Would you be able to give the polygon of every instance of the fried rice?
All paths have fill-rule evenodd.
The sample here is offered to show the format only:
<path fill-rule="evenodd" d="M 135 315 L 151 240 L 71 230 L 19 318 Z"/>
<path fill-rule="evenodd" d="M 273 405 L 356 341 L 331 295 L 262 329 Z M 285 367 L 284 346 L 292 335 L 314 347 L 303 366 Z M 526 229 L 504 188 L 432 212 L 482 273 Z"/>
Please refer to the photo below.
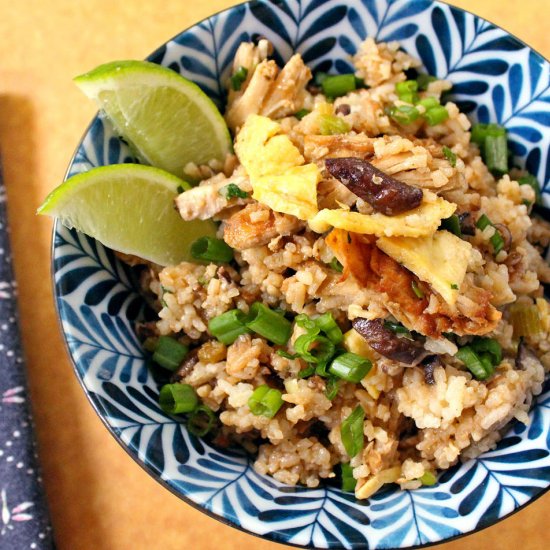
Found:
<path fill-rule="evenodd" d="M 203 404 L 216 413 L 219 422 L 213 443 L 221 445 L 240 444 L 254 455 L 254 469 L 285 484 L 317 487 L 322 481 L 338 477 L 342 463 L 351 465 L 357 498 L 368 498 L 385 483 L 397 482 L 403 489 L 417 489 L 435 473 L 494 448 L 511 420 L 528 423 L 528 410 L 550 367 L 550 312 L 542 284 L 550 281 L 550 269 L 540 254 L 550 243 L 550 224 L 529 214 L 536 197 L 532 187 L 518 183 L 521 171 L 494 177 L 481 158 L 479 146 L 471 141 L 471 121 L 442 95 L 453 87 L 449 81 L 433 79 L 420 96 L 440 101 L 449 115 L 440 124 L 427 125 L 422 117 L 403 125 L 390 116 L 389 108 L 402 104 L 395 87 L 421 64 L 400 49 L 398 43 L 377 43 L 367 38 L 353 58 L 355 74 L 365 85 L 331 101 L 311 81 L 311 72 L 296 53 L 281 70 L 268 56 L 272 46 L 265 40 L 240 45 L 234 63 L 234 72 L 245 67 L 246 76 L 238 89 L 230 88 L 225 118 L 236 139 L 236 152 L 223 165 L 186 166 L 187 176 L 202 179 L 198 186 L 181 194 L 175 202 L 184 220 L 212 218 L 220 223 L 218 236 L 234 249 L 235 259 L 230 264 L 186 262 L 168 267 L 148 266 L 143 279 L 144 289 L 153 295 L 159 318 L 148 334 L 171 336 L 196 349 L 178 381 L 192 386 Z M 485 213 L 492 224 L 460 235 L 468 250 L 463 277 L 448 299 L 423 272 L 404 267 L 394 252 L 399 243 L 399 227 L 391 233 L 359 233 L 316 221 L 320 211 L 352 213 L 374 224 L 380 214 L 327 171 L 326 159 L 366 159 L 372 166 L 430 197 L 477 218 Z M 276 121 L 278 137 L 285 136 L 306 164 L 318 171 L 312 216 L 297 216 L 258 198 L 260 176 L 252 174 L 239 141 L 253 117 Z M 300 313 L 313 320 L 328 311 L 344 334 L 343 348 L 371 360 L 372 369 L 357 383 L 340 380 L 336 396 L 327 396 L 328 378 L 316 373 L 304 376 L 308 361 L 296 354 L 295 341 L 305 331 L 294 319 Z M 293 322 L 291 339 L 282 347 L 255 333 L 244 333 L 227 346 L 209 332 L 209 321 L 234 308 L 246 314 L 256 301 L 282 313 Z M 415 362 L 394 360 L 354 330 L 354 320 L 391 322 L 422 343 L 422 358 Z M 487 379 L 478 379 L 455 354 L 476 337 L 497 341 L 503 355 Z M 284 403 L 273 417 L 253 413 L 248 403 L 256 388 L 266 385 L 279 391 Z M 342 437 L 342 424 L 359 405 L 364 412 L 361 450 L 352 456 Z M 517 310 L 536 316 L 535 330 L 517 332 Z M 336 133 L 323 131 L 322 119 L 328 116 L 344 130 Z M 406 218 L 410 231 L 425 230 L 425 218 Z M 232 183 L 243 193 L 228 199 L 220 191 Z M 497 254 L 490 243 L 497 230 L 505 243 Z M 264 167 L 263 150 L 253 151 Z"/>

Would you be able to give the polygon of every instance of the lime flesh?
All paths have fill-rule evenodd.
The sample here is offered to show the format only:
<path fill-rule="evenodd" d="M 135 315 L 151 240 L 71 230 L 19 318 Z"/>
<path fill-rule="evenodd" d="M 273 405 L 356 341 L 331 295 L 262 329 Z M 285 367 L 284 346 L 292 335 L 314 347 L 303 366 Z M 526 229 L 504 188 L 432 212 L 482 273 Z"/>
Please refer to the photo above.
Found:
<path fill-rule="evenodd" d="M 105 64 L 75 79 L 75 83 L 87 96 L 95 101 L 113 123 L 116 131 L 129 143 L 140 160 L 181 177 L 184 175 L 184 168 L 188 163 L 205 164 L 214 159 L 221 162 L 231 150 L 231 139 L 225 122 L 215 105 L 198 86 L 171 70 L 152 63 L 141 61 L 120 61 Z"/>
<path fill-rule="evenodd" d="M 76 229 L 98 240 L 108 247 L 127 254 L 131 254 L 164 266 L 191 260 L 190 247 L 195 240 L 203 236 L 216 236 L 216 224 L 210 220 L 184 221 L 174 207 L 174 199 L 178 193 L 178 187 L 190 188 L 186 182 L 160 169 L 136 164 L 120 164 L 95 168 L 70 178 L 51 192 L 39 209 L 38 213 L 56 217 L 67 227 Z"/>

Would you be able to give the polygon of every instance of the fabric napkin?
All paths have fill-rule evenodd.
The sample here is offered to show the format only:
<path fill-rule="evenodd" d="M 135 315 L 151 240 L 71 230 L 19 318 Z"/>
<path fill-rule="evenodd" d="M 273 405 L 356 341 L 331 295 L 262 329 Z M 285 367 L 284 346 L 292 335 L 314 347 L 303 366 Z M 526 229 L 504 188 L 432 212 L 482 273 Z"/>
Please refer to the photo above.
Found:
<path fill-rule="evenodd" d="M 49 550 L 54 548 L 53 536 L 43 490 L 35 444 L 33 427 L 19 331 L 16 298 L 17 288 L 12 267 L 6 209 L 6 196 L 0 167 L 0 550 L 17 550 L 28 549 Z"/>

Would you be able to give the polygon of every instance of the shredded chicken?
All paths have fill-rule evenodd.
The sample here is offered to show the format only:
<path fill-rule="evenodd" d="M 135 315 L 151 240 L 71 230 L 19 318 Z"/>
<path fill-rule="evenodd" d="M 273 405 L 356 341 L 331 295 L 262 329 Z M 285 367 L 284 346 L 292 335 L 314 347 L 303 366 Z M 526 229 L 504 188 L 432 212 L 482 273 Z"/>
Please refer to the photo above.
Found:
<path fill-rule="evenodd" d="M 204 181 L 200 185 L 182 193 L 175 199 L 176 206 L 182 218 L 187 221 L 198 219 L 205 220 L 213 217 L 226 208 L 245 203 L 247 199 L 236 198 L 229 200 L 220 192 L 224 187 L 230 184 L 236 184 L 242 191 L 251 192 L 252 188 L 248 177 L 244 176 L 232 176 L 228 178 L 222 173 Z"/>
<path fill-rule="evenodd" d="M 310 69 L 304 64 L 300 54 L 295 54 L 280 71 L 275 61 L 266 59 L 265 51 L 259 52 L 260 45 L 266 41 L 261 41 L 257 47 L 249 44 L 240 46 L 234 66 L 234 72 L 242 66 L 248 70 L 247 78 L 242 84 L 239 90 L 231 90 L 228 100 L 228 106 L 225 116 L 228 125 L 234 132 L 243 125 L 247 117 L 252 114 L 258 114 L 274 118 L 281 118 L 297 112 L 303 104 L 307 92 L 305 88 L 312 75 Z"/>
<path fill-rule="evenodd" d="M 502 314 L 490 304 L 491 294 L 486 290 L 475 288 L 475 301 L 468 300 L 468 307 L 462 307 L 459 301 L 457 311 L 451 310 L 429 287 L 423 288 L 424 297 L 420 298 L 416 295 L 412 287 L 412 281 L 418 282 L 415 275 L 376 247 L 375 238 L 339 230 L 334 230 L 327 236 L 326 241 L 344 267 L 344 276 L 353 276 L 360 285 L 380 293 L 385 307 L 390 311 L 392 315 L 406 326 L 430 337 L 439 338 L 443 332 L 453 332 L 460 335 L 481 335 L 494 331 Z M 433 306 L 434 299 L 439 306 L 435 313 Z M 430 307 L 430 312 L 425 311 Z"/>
<path fill-rule="evenodd" d="M 275 212 L 260 203 L 252 203 L 228 218 L 225 223 L 223 238 L 233 249 L 242 250 L 267 244 L 271 239 L 277 236 L 287 236 L 299 230 L 305 223 L 292 216 Z"/>

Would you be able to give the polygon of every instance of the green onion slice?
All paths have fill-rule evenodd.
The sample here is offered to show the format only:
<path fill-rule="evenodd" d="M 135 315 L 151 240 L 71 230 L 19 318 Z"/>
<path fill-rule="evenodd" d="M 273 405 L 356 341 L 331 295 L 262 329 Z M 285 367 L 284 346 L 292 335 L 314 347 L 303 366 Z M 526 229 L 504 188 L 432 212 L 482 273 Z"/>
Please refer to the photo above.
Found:
<path fill-rule="evenodd" d="M 237 309 L 233 309 L 211 319 L 208 324 L 209 332 L 219 341 L 226 345 L 230 345 L 242 334 L 250 332 L 244 323 L 246 316 L 243 312 Z"/>
<path fill-rule="evenodd" d="M 432 486 L 436 484 L 437 482 L 437 478 L 434 473 L 430 471 L 426 471 L 419 479 L 420 482 L 421 480 L 422 485 L 428 486 Z"/>
<path fill-rule="evenodd" d="M 493 249 L 495 255 L 499 253 L 503 248 L 505 243 L 503 238 L 499 231 L 495 228 L 494 234 L 491 236 L 490 241 L 492 245 Z M 489 226 L 494 226 L 494 225 L 486 214 L 482 214 L 476 223 L 476 227 L 483 231 Z"/>
<path fill-rule="evenodd" d="M 449 162 L 452 167 L 456 167 L 457 156 L 449 147 L 445 146 L 444 145 L 442 150 L 444 155 Z"/>
<path fill-rule="evenodd" d="M 203 437 L 209 433 L 216 424 L 216 417 L 214 412 L 208 407 L 204 405 L 200 405 L 191 413 L 188 419 L 187 426 L 189 432 L 198 437 Z"/>
<path fill-rule="evenodd" d="M 325 395 L 330 401 L 334 400 L 337 395 L 340 388 L 341 382 L 340 378 L 335 377 L 331 376 L 326 379 Z"/>
<path fill-rule="evenodd" d="M 403 105 L 399 106 L 390 106 L 385 109 L 386 114 L 401 125 L 406 125 L 410 124 L 418 119 L 420 115 L 420 113 L 416 107 L 409 105 Z"/>
<path fill-rule="evenodd" d="M 260 302 L 255 302 L 250 308 L 248 316 L 246 318 L 245 325 L 252 331 L 278 345 L 285 345 L 290 337 L 292 329 L 292 323 L 286 319 L 283 315 L 272 310 Z"/>
<path fill-rule="evenodd" d="M 152 359 L 156 363 L 167 370 L 174 371 L 178 369 L 181 363 L 189 351 L 188 347 L 174 339 L 167 336 L 160 336 L 157 341 L 156 347 L 154 351 Z"/>
<path fill-rule="evenodd" d="M 297 353 L 302 358 L 306 361 L 316 364 L 326 362 L 334 355 L 335 349 L 335 345 L 327 338 L 314 333 L 307 333 L 298 337 L 294 343 L 294 347 Z"/>
<path fill-rule="evenodd" d="M 418 82 L 414 80 L 409 80 L 402 82 L 398 82 L 395 86 L 395 90 L 400 100 L 408 103 L 415 104 L 418 100 Z"/>
<path fill-rule="evenodd" d="M 413 338 L 409 330 L 405 326 L 400 323 L 386 320 L 384 323 L 385 328 L 386 328 L 397 334 L 401 334 L 409 338 Z"/>
<path fill-rule="evenodd" d="M 340 328 L 337 324 L 332 315 L 332 314 L 328 312 L 313 320 L 317 327 L 326 334 L 329 339 L 335 344 L 339 344 L 343 339 L 343 334 Z"/>
<path fill-rule="evenodd" d="M 199 401 L 197 396 L 193 387 L 188 384 L 173 383 L 164 385 L 159 392 L 159 405 L 164 412 L 170 414 L 179 414 L 192 412 L 198 405 Z"/>
<path fill-rule="evenodd" d="M 349 124 L 342 118 L 334 115 L 323 115 L 319 117 L 318 125 L 321 135 L 332 135 L 343 134 L 349 132 L 351 128 Z"/>
<path fill-rule="evenodd" d="M 335 376 L 352 383 L 359 383 L 368 373 L 372 367 L 371 361 L 354 353 L 346 352 L 333 360 L 329 369 L 329 372 Z"/>
<path fill-rule="evenodd" d="M 498 341 L 492 338 L 482 337 L 476 336 L 470 344 L 470 346 L 476 353 L 480 354 L 485 353 L 489 353 L 492 358 L 491 362 L 493 366 L 497 366 L 501 363 L 503 355 L 502 349 Z"/>
<path fill-rule="evenodd" d="M 320 328 L 317 325 L 314 320 L 310 319 L 307 315 L 303 314 L 298 314 L 294 320 L 297 325 L 302 328 L 309 332 L 315 332 L 316 335 L 320 332 Z"/>
<path fill-rule="evenodd" d="M 463 236 L 462 235 L 460 224 L 460 220 L 457 214 L 453 214 L 448 218 L 442 219 L 440 228 L 448 231 L 459 237 Z"/>
<path fill-rule="evenodd" d="M 342 96 L 356 89 L 356 79 L 354 74 L 350 73 L 351 74 L 345 74 L 333 76 L 328 76 L 323 80 L 321 84 L 324 94 L 328 97 L 334 98 Z"/>
<path fill-rule="evenodd" d="M 365 413 L 362 407 L 359 404 L 354 410 L 341 424 L 341 438 L 345 449 L 350 458 L 354 457 L 362 450 L 364 442 L 364 435 L 363 431 L 364 427 L 364 421 Z"/>
<path fill-rule="evenodd" d="M 301 370 L 297 373 L 297 378 L 302 379 L 302 378 L 306 378 L 311 376 L 316 373 L 316 368 L 314 365 L 310 365 L 305 368 Z"/>
<path fill-rule="evenodd" d="M 484 159 L 488 169 L 495 176 L 499 177 L 508 172 L 508 147 L 506 135 L 493 136 L 489 135 L 485 138 L 484 147 Z"/>
<path fill-rule="evenodd" d="M 448 119 L 449 115 L 447 109 L 443 106 L 439 105 L 434 107 L 429 108 L 423 115 L 427 122 L 429 126 L 434 126 L 442 123 Z"/>
<path fill-rule="evenodd" d="M 322 85 L 325 79 L 329 77 L 328 73 L 321 71 L 319 71 L 315 73 L 314 77 L 314 81 L 315 85 L 319 86 L 323 86 Z"/>
<path fill-rule="evenodd" d="M 353 476 L 353 469 L 349 463 L 341 463 L 341 469 L 342 491 L 353 492 L 354 493 L 357 481 Z"/>
<path fill-rule="evenodd" d="M 425 295 L 421 288 L 419 287 L 417 282 L 413 279 L 411 282 L 411 287 L 413 291 L 417 298 L 422 299 Z"/>
<path fill-rule="evenodd" d="M 528 185 L 534 189 L 535 193 L 535 203 L 540 205 L 542 202 L 541 190 L 540 185 L 536 177 L 531 174 L 527 174 L 526 176 L 521 177 L 517 180 L 520 185 Z"/>
<path fill-rule="evenodd" d="M 309 110 L 304 108 L 305 109 L 300 109 L 300 110 L 296 112 L 294 116 L 299 120 L 301 120 L 312 111 Z"/>
<path fill-rule="evenodd" d="M 418 90 L 421 91 L 426 91 L 430 83 L 436 81 L 437 79 L 436 77 L 426 74 L 420 74 L 417 76 Z"/>
<path fill-rule="evenodd" d="M 501 136 L 506 136 L 506 129 L 500 125 L 492 123 L 490 124 L 479 123 L 473 125 L 471 129 L 471 141 L 477 144 L 481 147 L 483 146 L 487 137 L 490 136 L 496 137 Z"/>
<path fill-rule="evenodd" d="M 341 272 L 339 273 L 343 272 L 343 266 L 338 260 L 336 257 L 334 257 L 329 264 L 330 267 L 336 271 Z"/>
<path fill-rule="evenodd" d="M 481 360 L 471 347 L 465 346 L 458 350 L 455 357 L 464 363 L 466 367 L 470 370 L 476 379 L 481 380 L 487 379 L 491 374 Z"/>
<path fill-rule="evenodd" d="M 273 418 L 279 410 L 283 404 L 282 394 L 279 390 L 271 388 L 264 384 L 255 389 L 248 401 L 248 405 L 252 413 L 257 416 L 264 416 L 269 418 Z"/>
<path fill-rule="evenodd" d="M 440 103 L 438 99 L 430 96 L 422 99 L 418 101 L 418 104 L 423 106 L 426 110 L 428 110 L 435 107 L 439 107 Z"/>
<path fill-rule="evenodd" d="M 248 70 L 246 67 L 240 66 L 231 77 L 231 83 L 233 91 L 238 91 L 241 89 L 242 85 L 246 79 L 248 74 Z"/>
<path fill-rule="evenodd" d="M 227 263 L 233 260 L 233 249 L 222 240 L 210 237 L 201 237 L 191 244 L 191 254 L 194 259 L 210 262 L 223 263 Z"/>

